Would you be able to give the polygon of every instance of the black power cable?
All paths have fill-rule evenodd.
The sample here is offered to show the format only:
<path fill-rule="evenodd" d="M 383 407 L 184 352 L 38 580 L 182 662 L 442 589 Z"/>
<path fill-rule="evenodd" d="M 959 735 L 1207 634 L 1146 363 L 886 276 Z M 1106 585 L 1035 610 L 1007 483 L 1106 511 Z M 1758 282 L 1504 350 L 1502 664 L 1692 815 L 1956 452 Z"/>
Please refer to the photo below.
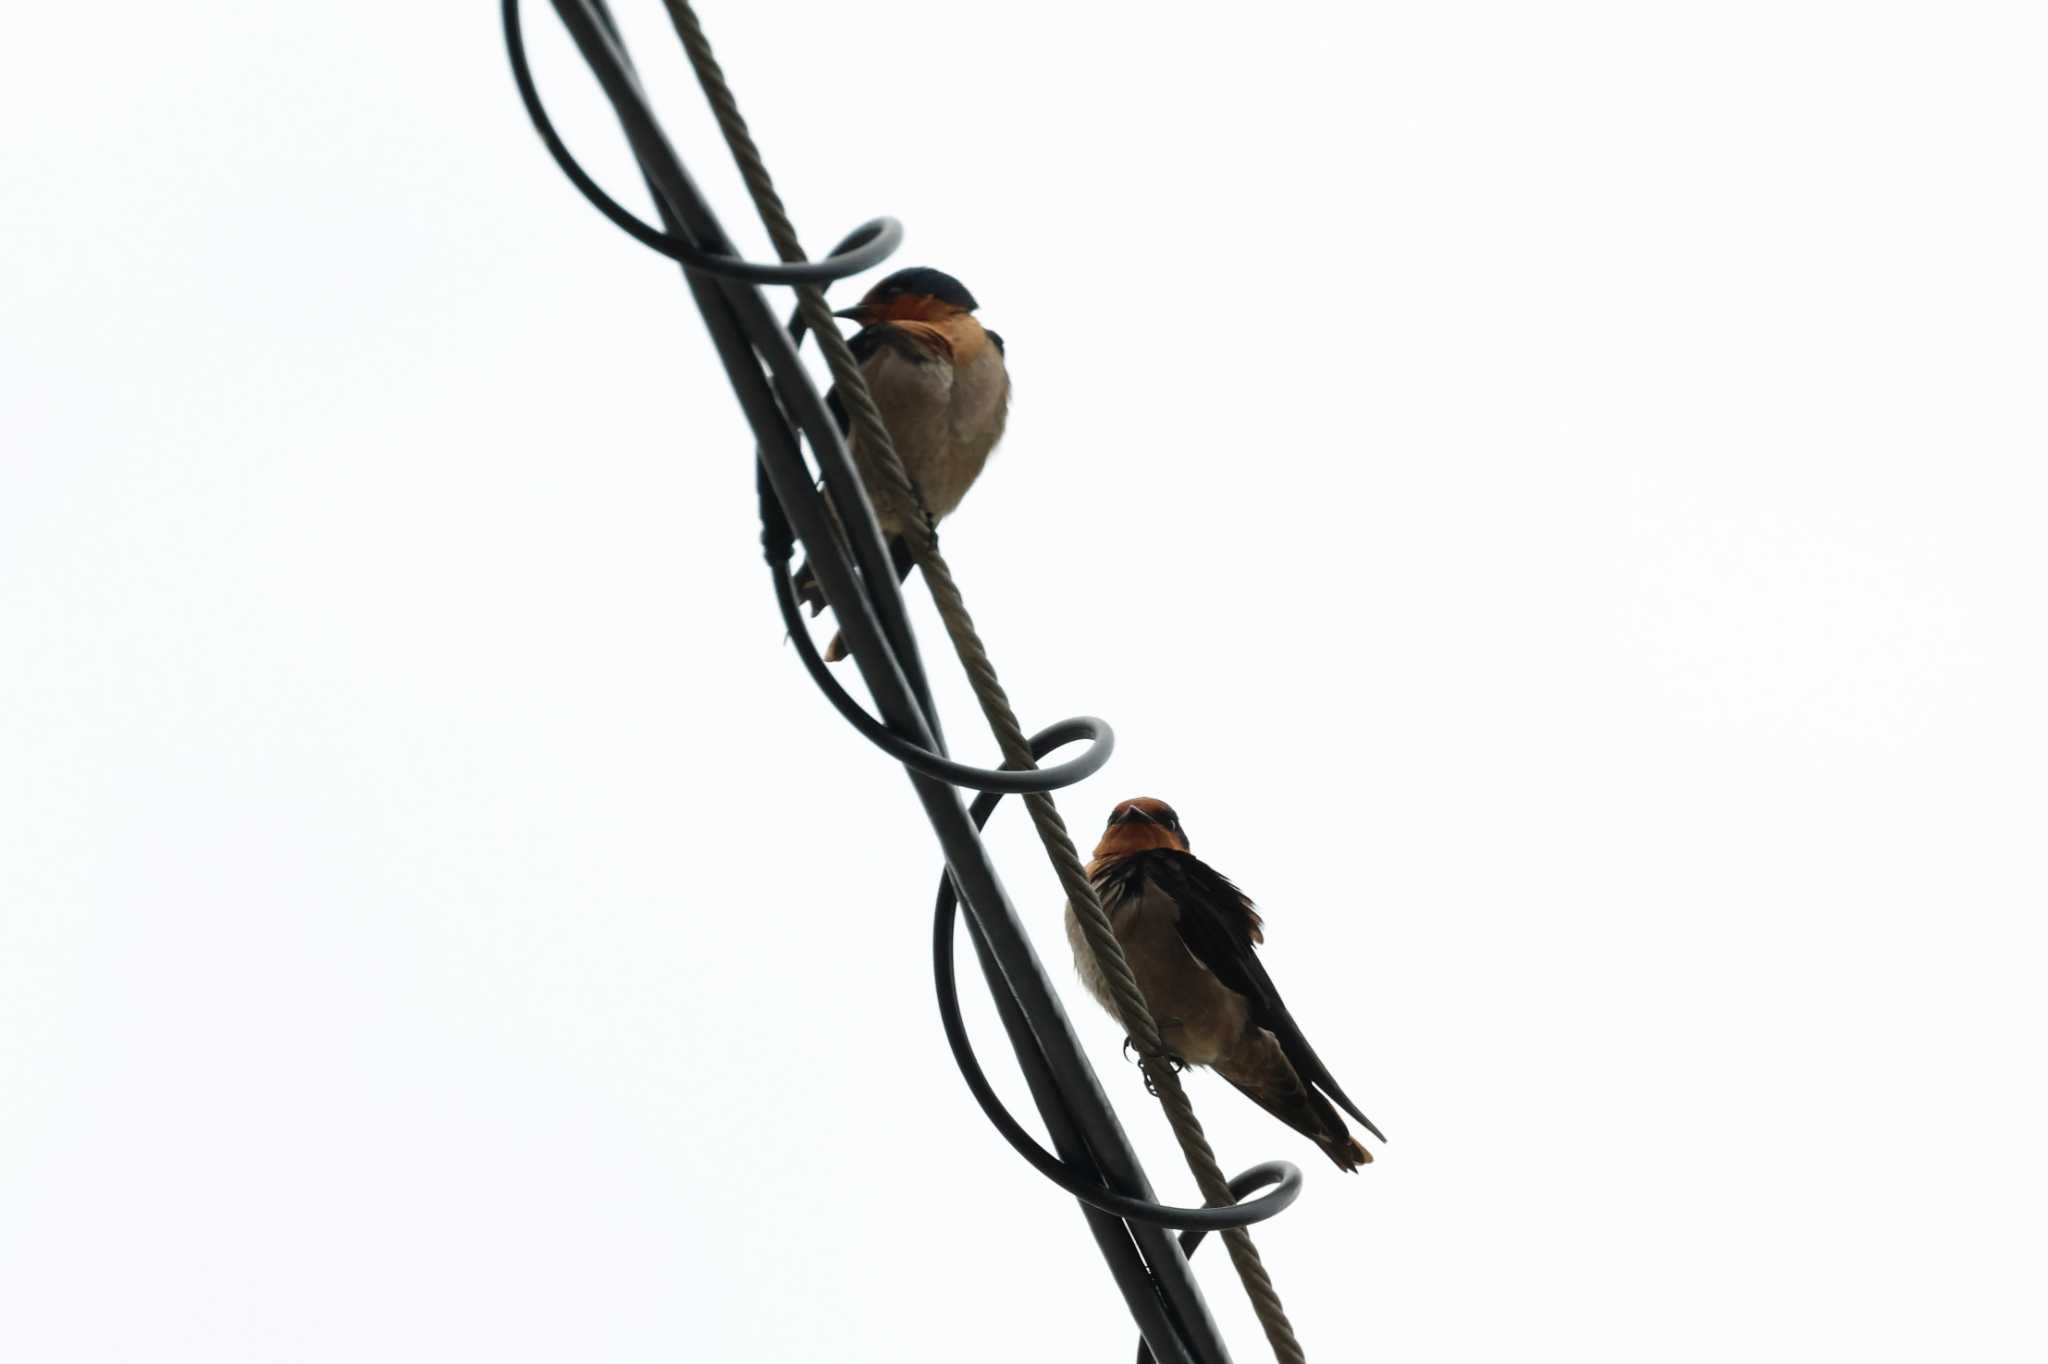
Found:
<path fill-rule="evenodd" d="M 902 224 L 892 217 L 877 217 L 857 229 L 834 255 L 815 262 L 757 263 L 705 252 L 682 238 L 651 226 L 615 201 L 575 159 L 549 117 L 532 75 L 526 52 L 518 0 L 503 0 L 502 13 L 508 54 L 521 99 L 545 146 L 566 177 L 609 221 L 650 249 L 689 268 L 720 277 L 758 284 L 825 284 L 863 272 L 891 256 L 902 242 Z"/>

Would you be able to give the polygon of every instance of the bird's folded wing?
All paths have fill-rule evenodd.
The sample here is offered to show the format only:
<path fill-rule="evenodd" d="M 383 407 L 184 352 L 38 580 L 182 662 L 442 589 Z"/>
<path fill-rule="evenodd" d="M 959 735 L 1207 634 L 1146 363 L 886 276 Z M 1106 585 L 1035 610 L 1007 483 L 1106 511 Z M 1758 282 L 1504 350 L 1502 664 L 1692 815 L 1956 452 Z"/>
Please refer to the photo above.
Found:
<path fill-rule="evenodd" d="M 1143 874 L 1173 898 L 1180 911 L 1180 935 L 1191 953 L 1224 984 L 1244 996 L 1250 1004 L 1252 1020 L 1273 1033 L 1304 1082 L 1314 1084 L 1377 1137 L 1385 1137 L 1342 1090 L 1300 1031 L 1256 954 L 1255 943 L 1263 940 L 1261 921 L 1251 902 L 1232 882 L 1188 853 L 1162 852 L 1138 855 L 1145 859 Z"/>

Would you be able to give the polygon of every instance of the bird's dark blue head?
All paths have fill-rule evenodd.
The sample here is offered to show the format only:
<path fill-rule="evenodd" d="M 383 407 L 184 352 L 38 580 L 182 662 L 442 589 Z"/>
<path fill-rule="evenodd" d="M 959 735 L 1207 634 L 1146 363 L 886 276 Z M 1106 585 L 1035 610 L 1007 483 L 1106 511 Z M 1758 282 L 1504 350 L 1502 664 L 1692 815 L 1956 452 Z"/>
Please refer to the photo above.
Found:
<path fill-rule="evenodd" d="M 872 287 L 858 306 L 840 311 L 835 315 L 852 319 L 866 325 L 885 320 L 940 320 L 946 315 L 977 310 L 978 302 L 960 281 L 945 272 L 927 267 L 913 267 L 894 272 Z"/>
<path fill-rule="evenodd" d="M 978 308 L 978 303 L 969 291 L 954 277 L 942 271 L 928 267 L 912 267 L 894 272 L 872 288 L 867 296 L 870 300 L 919 295 L 928 296 L 942 303 L 971 312 Z"/>

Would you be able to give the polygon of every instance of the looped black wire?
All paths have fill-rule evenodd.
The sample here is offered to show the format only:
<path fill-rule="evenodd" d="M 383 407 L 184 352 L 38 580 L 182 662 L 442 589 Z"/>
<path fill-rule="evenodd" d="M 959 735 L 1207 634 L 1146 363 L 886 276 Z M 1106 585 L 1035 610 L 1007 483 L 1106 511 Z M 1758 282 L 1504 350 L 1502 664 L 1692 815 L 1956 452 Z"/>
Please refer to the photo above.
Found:
<path fill-rule="evenodd" d="M 813 681 L 843 718 L 868 740 L 897 761 L 934 778 L 979 792 L 1012 794 L 1041 793 L 1075 784 L 1103 768 L 1114 750 L 1114 734 L 1107 722 L 1095 717 L 1071 717 L 1045 732 L 1064 735 L 1056 746 L 1086 740 L 1091 746 L 1080 756 L 1053 767 L 1029 769 L 984 769 L 963 764 L 931 751 L 885 727 L 841 687 L 818 652 L 803 618 L 786 565 L 771 564 L 777 600 L 789 636 Z"/>
<path fill-rule="evenodd" d="M 1234 1197 L 1239 1198 L 1271 1182 L 1270 1173 L 1285 1162 L 1268 1162 L 1251 1168 L 1227 1181 L 1227 1185 Z M 1183 1231 L 1178 1238 L 1182 1254 L 1190 1259 L 1208 1232 L 1198 1228 Z M 1149 1345 L 1141 1336 L 1137 1347 L 1136 1364 L 1155 1364 L 1155 1357 Z"/>
<path fill-rule="evenodd" d="M 1074 1168 L 1039 1144 L 1017 1123 L 993 1091 L 974 1054 L 960 1010 L 953 958 L 953 932 L 958 898 L 949 876 L 942 875 L 935 911 L 933 939 L 935 979 L 943 1027 L 963 1079 L 987 1118 L 1022 1157 L 1043 1175 L 1089 1206 L 1125 1219 L 1187 1230 L 1196 1240 L 1183 1239 L 1183 1250 L 1191 1250 L 1202 1232 L 1248 1226 L 1271 1218 L 1291 1205 L 1301 1192 L 1302 1172 L 1289 1161 L 1271 1161 L 1249 1169 L 1228 1183 L 1235 1195 L 1271 1185 L 1274 1190 L 1257 1199 L 1224 1207 L 1184 1208 L 1158 1204 L 1107 1190 L 1095 1174 Z M 1049 727 L 1029 740 L 1035 757 L 1080 737 L 1081 721 L 1067 720 Z M 989 791 L 976 799 L 969 811 L 977 830 L 984 826 L 1003 794 Z"/>
<path fill-rule="evenodd" d="M 934 969 L 942 1022 L 964 1081 L 989 1120 L 1028 1163 L 1083 1203 L 1126 1220 L 1183 1229 L 1182 1250 L 1190 1254 L 1207 1232 L 1248 1226 L 1276 1215 L 1292 1204 L 1301 1192 L 1302 1172 L 1289 1161 L 1264 1162 L 1227 1181 L 1237 1197 L 1271 1186 L 1270 1194 L 1224 1207 L 1179 1208 L 1130 1197 L 1105 1188 L 1096 1174 L 1073 1167 L 1038 1144 L 1002 1106 L 974 1055 L 959 1007 L 952 948 L 957 897 L 949 877 L 942 876 L 934 922 Z M 1082 756 L 1050 769 L 979 769 L 956 762 L 897 735 L 872 717 L 834 680 L 805 627 L 787 567 L 793 537 L 764 485 L 763 536 L 785 624 L 805 667 L 832 705 L 856 730 L 898 761 L 929 776 L 980 792 L 969 813 L 981 829 L 1004 794 L 1046 792 L 1075 784 L 1104 766 L 1114 747 L 1113 733 L 1105 722 L 1092 717 L 1073 717 L 1043 730 L 1029 741 L 1035 759 L 1068 743 L 1086 740 L 1091 746 Z M 827 284 L 869 269 L 892 254 L 901 242 L 902 226 L 892 217 L 878 217 L 856 229 L 829 256 L 818 260 L 769 264 L 710 254 L 639 219 L 605 192 L 574 158 L 546 112 L 528 63 L 518 0 L 502 0 L 502 16 L 508 52 L 522 102 L 549 153 L 572 184 L 612 223 L 644 245 L 694 271 L 751 284 Z M 803 327 L 793 318 L 790 332 L 800 345 Z"/>
<path fill-rule="evenodd" d="M 526 54 L 518 0 L 503 0 L 502 15 L 508 52 L 521 99 L 546 148 L 568 179 L 608 220 L 646 246 L 694 271 L 754 284 L 825 284 L 865 271 L 889 257 L 901 243 L 903 231 L 900 221 L 883 215 L 860 226 L 833 255 L 814 261 L 769 264 L 706 253 L 683 239 L 649 225 L 609 196 L 575 159 L 554 126 L 541 100 Z"/>

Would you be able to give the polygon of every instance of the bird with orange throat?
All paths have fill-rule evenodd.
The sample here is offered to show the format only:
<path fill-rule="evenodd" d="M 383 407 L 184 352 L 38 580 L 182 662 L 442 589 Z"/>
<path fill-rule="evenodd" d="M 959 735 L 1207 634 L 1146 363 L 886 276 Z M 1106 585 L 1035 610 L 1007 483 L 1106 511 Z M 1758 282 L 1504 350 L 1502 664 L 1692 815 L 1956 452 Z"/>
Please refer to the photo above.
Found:
<path fill-rule="evenodd" d="M 1162 801 L 1142 796 L 1116 805 L 1087 870 L 1166 1045 L 1177 1061 L 1212 1068 L 1257 1104 L 1316 1143 L 1339 1168 L 1349 1171 L 1374 1159 L 1347 1128 L 1332 1101 L 1383 1142 L 1379 1129 L 1349 1100 L 1303 1036 L 1253 949 L 1264 940 L 1261 915 L 1232 882 L 1193 856 L 1177 814 Z M 1089 991 L 1115 1016 L 1115 1000 L 1069 902 L 1065 919 L 1079 974 Z"/>
<path fill-rule="evenodd" d="M 902 535 L 905 526 L 928 511 L 933 523 L 951 514 L 980 475 L 1005 427 L 1010 391 L 1003 339 L 976 320 L 977 300 L 955 277 L 935 269 L 919 267 L 896 271 L 871 288 L 859 304 L 834 314 L 861 324 L 849 344 L 904 467 L 922 498 L 923 508 L 909 504 L 879 477 L 874 457 L 855 432 L 849 449 L 888 544 L 899 581 L 907 576 L 914 562 Z M 816 614 L 827 604 L 807 562 L 797 573 L 798 592 Z M 827 399 L 844 433 L 849 418 L 835 387 Z M 835 636 L 825 655 L 829 662 L 845 657 L 843 639 Z"/>

